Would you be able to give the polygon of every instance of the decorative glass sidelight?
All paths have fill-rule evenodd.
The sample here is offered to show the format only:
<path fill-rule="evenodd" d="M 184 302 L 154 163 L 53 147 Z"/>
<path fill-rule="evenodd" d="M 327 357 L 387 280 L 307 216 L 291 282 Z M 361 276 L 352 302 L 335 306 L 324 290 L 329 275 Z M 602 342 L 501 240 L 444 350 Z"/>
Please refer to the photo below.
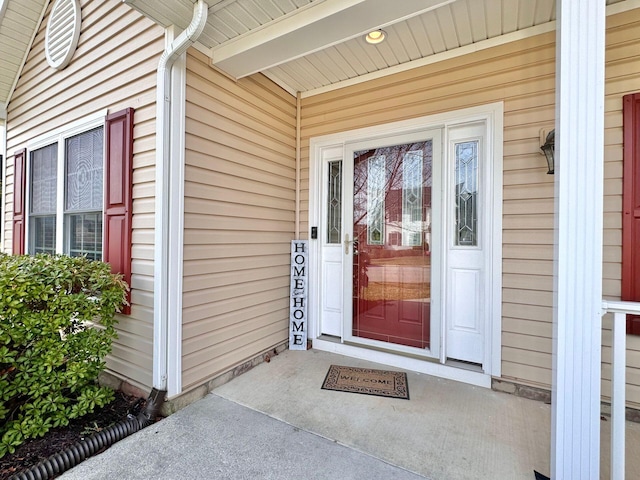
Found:
<path fill-rule="evenodd" d="M 337 244 L 341 243 L 342 233 L 342 161 L 333 161 L 328 163 L 328 178 L 327 223 L 327 243 L 332 244 Z"/>
<path fill-rule="evenodd" d="M 479 142 L 475 140 L 455 144 L 455 215 L 456 221 L 455 246 L 478 246 L 478 240 L 478 148 Z"/>
<path fill-rule="evenodd" d="M 386 160 L 384 155 L 377 155 L 369 158 L 367 165 L 367 243 L 370 245 L 384 245 L 385 198 L 386 164 Z"/>
<path fill-rule="evenodd" d="M 415 150 L 405 153 L 402 165 L 402 246 L 422 246 L 423 229 L 423 207 L 422 203 L 423 179 L 423 150 Z"/>

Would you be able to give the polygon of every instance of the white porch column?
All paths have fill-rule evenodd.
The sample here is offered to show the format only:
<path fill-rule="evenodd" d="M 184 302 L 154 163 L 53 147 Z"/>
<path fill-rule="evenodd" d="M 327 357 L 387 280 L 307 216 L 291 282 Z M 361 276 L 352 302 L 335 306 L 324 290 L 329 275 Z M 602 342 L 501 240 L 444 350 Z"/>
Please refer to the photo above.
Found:
<path fill-rule="evenodd" d="M 551 478 L 555 480 L 584 479 L 599 479 L 601 340 L 603 173 L 605 0 L 557 0 L 555 179 L 556 211 L 555 220 L 553 366 L 551 467 Z"/>

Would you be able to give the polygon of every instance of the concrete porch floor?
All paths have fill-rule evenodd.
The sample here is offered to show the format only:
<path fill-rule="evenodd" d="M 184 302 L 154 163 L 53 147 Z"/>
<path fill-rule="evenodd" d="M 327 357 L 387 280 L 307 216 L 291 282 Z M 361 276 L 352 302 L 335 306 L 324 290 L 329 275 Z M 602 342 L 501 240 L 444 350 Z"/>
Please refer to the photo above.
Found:
<path fill-rule="evenodd" d="M 215 390 L 214 394 L 320 436 L 434 480 L 497 479 L 513 480 L 534 478 L 534 469 L 546 475 L 550 472 L 550 405 L 491 390 L 407 371 L 410 400 L 395 399 L 325 390 L 320 388 L 331 364 L 359 367 L 399 370 L 370 362 L 316 350 L 298 352 L 287 350 Z M 640 478 L 640 424 L 627 422 L 627 478 Z M 601 421 L 602 434 L 601 479 L 608 479 L 609 421 Z"/>

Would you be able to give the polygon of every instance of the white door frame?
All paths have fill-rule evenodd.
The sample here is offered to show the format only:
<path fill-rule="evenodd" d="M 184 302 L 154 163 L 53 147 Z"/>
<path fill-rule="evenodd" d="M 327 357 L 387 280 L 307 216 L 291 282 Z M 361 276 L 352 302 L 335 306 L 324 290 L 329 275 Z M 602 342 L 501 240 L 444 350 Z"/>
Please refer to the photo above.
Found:
<path fill-rule="evenodd" d="M 381 363 L 396 367 L 490 388 L 492 376 L 501 376 L 501 364 L 502 213 L 503 133 L 503 102 L 490 104 L 422 117 L 316 137 L 310 140 L 309 179 L 309 225 L 318 227 L 318 240 L 310 239 L 309 246 L 310 273 L 309 282 L 309 336 L 313 341 L 314 348 Z M 485 338 L 487 342 L 481 372 L 449 366 L 437 360 L 419 359 L 345 344 L 320 335 L 321 238 L 323 234 L 322 227 L 324 220 L 321 216 L 323 195 L 322 154 L 326 149 L 345 148 L 346 144 L 368 139 L 398 135 L 438 128 L 443 129 L 443 142 L 446 146 L 448 141 L 446 133 L 448 127 L 479 121 L 485 122 L 487 130 L 488 185 L 491 191 L 489 205 L 491 222 L 489 234 L 492 240 L 488 253 L 490 257 L 487 275 L 491 280 L 486 306 L 488 310 Z"/>

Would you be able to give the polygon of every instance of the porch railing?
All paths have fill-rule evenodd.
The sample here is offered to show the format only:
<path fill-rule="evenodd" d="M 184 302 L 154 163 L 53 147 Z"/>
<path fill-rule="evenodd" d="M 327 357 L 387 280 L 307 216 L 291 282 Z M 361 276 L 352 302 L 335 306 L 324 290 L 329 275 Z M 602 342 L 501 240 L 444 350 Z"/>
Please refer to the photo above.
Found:
<path fill-rule="evenodd" d="M 603 300 L 603 314 L 613 313 L 612 332 L 611 377 L 611 437 L 610 476 L 611 480 L 623 480 L 625 476 L 625 418 L 626 402 L 625 398 L 626 378 L 626 314 L 633 314 L 640 315 L 640 303 Z"/>

